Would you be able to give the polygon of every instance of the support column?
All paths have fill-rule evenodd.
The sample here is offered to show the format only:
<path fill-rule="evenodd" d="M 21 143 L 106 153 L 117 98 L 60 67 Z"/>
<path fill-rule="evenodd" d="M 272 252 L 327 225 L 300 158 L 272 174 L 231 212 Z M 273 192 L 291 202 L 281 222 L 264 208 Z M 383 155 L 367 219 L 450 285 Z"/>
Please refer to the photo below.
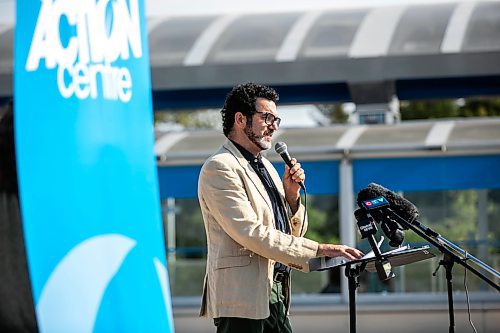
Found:
<path fill-rule="evenodd" d="M 342 244 L 355 247 L 356 243 L 356 239 L 354 218 L 353 211 L 354 200 L 353 185 L 353 180 L 352 161 L 346 158 L 343 158 L 340 163 L 339 170 L 339 203 L 340 225 L 339 227 L 340 231 L 340 240 Z M 347 303 L 349 299 L 348 281 L 344 278 L 341 279 L 341 298 L 343 302 Z M 342 277 L 346 274 L 342 268 L 341 277 Z"/>
<path fill-rule="evenodd" d="M 167 255 L 167 259 L 169 263 L 173 263 L 176 259 L 176 255 L 174 251 L 176 248 L 176 215 L 175 198 L 167 198 L 166 211 L 166 233 Z"/>
<path fill-rule="evenodd" d="M 479 241 L 478 252 L 478 258 L 483 261 L 488 262 L 488 257 L 487 259 L 488 251 L 488 245 L 487 241 L 488 229 L 488 225 L 487 198 L 488 190 L 478 190 L 478 208 L 477 206 L 478 214 L 478 229 L 477 237 Z M 482 290 L 487 290 L 488 286 L 484 283 L 481 283 L 480 288 Z"/>

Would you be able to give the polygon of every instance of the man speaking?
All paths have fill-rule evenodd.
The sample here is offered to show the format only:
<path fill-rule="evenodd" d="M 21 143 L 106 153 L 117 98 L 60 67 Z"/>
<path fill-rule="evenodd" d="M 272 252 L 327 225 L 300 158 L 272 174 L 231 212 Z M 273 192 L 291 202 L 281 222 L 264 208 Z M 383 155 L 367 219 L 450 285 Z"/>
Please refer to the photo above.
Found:
<path fill-rule="evenodd" d="M 350 260 L 358 258 L 363 254 L 358 250 L 344 245 L 321 244 L 303 237 L 307 227 L 305 208 L 300 201 L 300 185 L 305 179 L 304 171 L 295 159 L 290 160 L 292 167 L 286 166 L 282 181 L 270 162 L 259 153 L 271 147 L 273 134 L 278 130 L 280 123 L 276 107 L 278 95 L 273 88 L 251 83 L 235 86 L 228 95 L 221 111 L 224 135 L 228 138 L 217 152 L 206 161 L 201 170 L 198 187 L 198 194 L 206 231 L 208 247 L 207 266 L 200 315 L 213 318 L 218 332 L 293 332 L 288 317 L 290 298 L 290 270 L 295 269 L 307 272 L 309 260 L 317 256 L 337 257 L 342 256 Z"/>

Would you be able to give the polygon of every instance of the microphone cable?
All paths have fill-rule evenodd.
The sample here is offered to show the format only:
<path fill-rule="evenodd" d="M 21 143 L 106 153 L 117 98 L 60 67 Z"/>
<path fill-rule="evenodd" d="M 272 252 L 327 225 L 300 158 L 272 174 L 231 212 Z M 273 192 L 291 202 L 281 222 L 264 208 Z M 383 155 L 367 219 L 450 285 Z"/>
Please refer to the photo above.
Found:
<path fill-rule="evenodd" d="M 467 285 L 467 270 L 469 270 L 465 267 L 464 279 L 463 281 L 466 294 L 466 299 L 468 314 L 468 320 L 474 332 L 477 333 L 475 326 L 472 321 L 471 316 L 470 306 L 469 293 Z M 464 260 L 466 261 L 468 260 L 467 255 L 468 253 L 465 249 L 465 256 Z"/>
<path fill-rule="evenodd" d="M 307 194 L 305 184 L 304 185 L 303 189 L 304 193 L 304 214 L 302 223 L 301 228 L 299 235 L 301 237 L 303 237 L 302 233 L 304 228 L 305 223 L 307 215 L 308 215 L 307 210 Z M 299 202 L 299 206 L 300 208 L 300 204 Z"/>

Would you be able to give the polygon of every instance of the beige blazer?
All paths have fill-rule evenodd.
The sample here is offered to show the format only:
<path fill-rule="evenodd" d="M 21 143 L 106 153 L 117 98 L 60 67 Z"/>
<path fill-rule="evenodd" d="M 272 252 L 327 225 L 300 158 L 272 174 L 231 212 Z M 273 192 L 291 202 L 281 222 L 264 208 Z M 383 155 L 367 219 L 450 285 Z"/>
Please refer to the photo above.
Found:
<path fill-rule="evenodd" d="M 269 316 L 269 298 L 272 286 L 274 263 L 278 261 L 298 270 L 308 272 L 308 260 L 316 256 L 318 246 L 317 242 L 299 236 L 302 225 L 304 206 L 300 206 L 299 210 L 292 217 L 288 203 L 289 222 L 293 235 L 287 235 L 275 229 L 274 216 L 270 200 L 263 184 L 248 162 L 230 140 L 226 140 L 222 147 L 206 161 L 201 170 L 198 187 L 198 195 L 204 221 L 208 246 L 207 266 L 200 315 L 213 318 L 224 317 L 241 317 L 255 319 L 263 319 Z M 284 191 L 280 176 L 269 161 L 263 157 L 263 162 L 275 183 L 284 201 Z M 307 219 L 302 230 L 304 234 L 307 227 Z"/>

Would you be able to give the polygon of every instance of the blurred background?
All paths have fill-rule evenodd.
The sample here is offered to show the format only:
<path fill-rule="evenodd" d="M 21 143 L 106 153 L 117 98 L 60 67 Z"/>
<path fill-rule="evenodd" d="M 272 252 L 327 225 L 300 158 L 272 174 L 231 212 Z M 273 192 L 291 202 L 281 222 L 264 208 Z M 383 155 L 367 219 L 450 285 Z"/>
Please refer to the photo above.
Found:
<path fill-rule="evenodd" d="M 500 215 L 500 22 L 500 1 L 272 1 L 174 1 L 146 0 L 155 129 L 155 145 L 176 332 L 203 332 L 212 324 L 197 317 L 205 268 L 206 250 L 205 232 L 197 198 L 197 179 L 201 165 L 224 140 L 219 111 L 230 88 L 235 84 L 251 81 L 272 86 L 281 94 L 278 110 L 283 121 L 275 140 L 286 142 L 292 155 L 302 162 L 307 175 L 309 230 L 307 236 L 318 241 L 351 244 L 368 252 L 369 244 L 358 236 L 353 215 L 356 193 L 371 182 L 376 182 L 403 195 L 420 209 L 420 221 L 496 269 L 500 269 L 500 227 L 496 221 Z M 362 274 L 358 292 L 358 327 L 360 331 L 389 332 L 401 329 L 410 332 L 432 329 L 445 330 L 448 324 L 444 268 L 433 275 L 442 256 L 438 255 L 433 259 L 395 269 L 396 278 L 383 283 L 373 274 Z M 348 331 L 347 280 L 339 269 L 306 274 L 293 272 L 292 322 L 298 332 Z M 453 269 L 457 332 L 473 331 L 468 322 L 465 286 L 470 293 L 472 319 L 480 332 L 497 332 L 500 325 L 500 300 L 497 292 L 457 264 Z M 12 99 L 13 43 L 15 2 L 0 0 L 0 106 Z M 414 247 L 427 243 L 408 230 L 404 241 Z M 279 156 L 269 150 L 267 157 L 283 170 Z"/>

